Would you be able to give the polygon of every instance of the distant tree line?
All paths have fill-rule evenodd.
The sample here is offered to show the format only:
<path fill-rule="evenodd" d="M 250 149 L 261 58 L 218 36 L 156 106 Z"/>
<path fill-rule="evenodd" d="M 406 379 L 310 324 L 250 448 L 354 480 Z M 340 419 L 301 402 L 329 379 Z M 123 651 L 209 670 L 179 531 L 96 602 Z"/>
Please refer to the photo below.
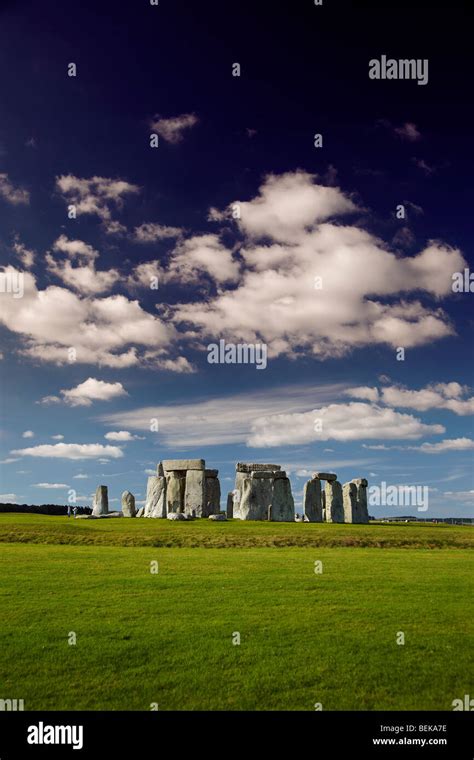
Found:
<path fill-rule="evenodd" d="M 27 513 L 53 515 L 67 515 L 69 505 L 45 504 L 39 506 L 35 505 L 4 503 L 0 505 L 0 513 Z M 90 507 L 86 507 L 76 506 L 76 514 L 91 514 L 92 510 Z M 75 505 L 70 505 L 71 511 Z"/>

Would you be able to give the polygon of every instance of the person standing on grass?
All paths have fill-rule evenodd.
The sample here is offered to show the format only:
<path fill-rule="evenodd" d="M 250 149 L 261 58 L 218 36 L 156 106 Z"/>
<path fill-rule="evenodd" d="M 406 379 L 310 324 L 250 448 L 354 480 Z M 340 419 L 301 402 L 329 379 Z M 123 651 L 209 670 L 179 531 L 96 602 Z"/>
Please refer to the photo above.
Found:
<path fill-rule="evenodd" d="M 71 514 L 71 506 L 69 505 L 68 504 L 67 513 L 68 518 L 70 518 Z"/>
<path fill-rule="evenodd" d="M 77 508 L 75 505 L 73 509 L 74 517 L 75 519 L 77 515 Z"/>

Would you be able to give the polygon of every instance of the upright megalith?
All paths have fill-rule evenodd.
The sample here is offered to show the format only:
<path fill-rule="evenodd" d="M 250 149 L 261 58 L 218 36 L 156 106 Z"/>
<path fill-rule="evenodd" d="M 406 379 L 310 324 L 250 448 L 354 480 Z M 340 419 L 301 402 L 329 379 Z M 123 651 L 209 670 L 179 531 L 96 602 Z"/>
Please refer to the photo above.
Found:
<path fill-rule="evenodd" d="M 226 510 L 226 514 L 228 519 L 232 519 L 233 517 L 234 503 L 234 494 L 233 492 L 229 492 L 227 496 Z"/>
<path fill-rule="evenodd" d="M 185 503 L 186 471 L 166 471 L 166 509 L 167 515 L 174 513 L 184 514 L 185 510 Z"/>
<path fill-rule="evenodd" d="M 206 492 L 206 483 L 205 470 L 194 470 L 188 469 L 185 474 L 184 510 L 185 515 L 192 517 L 199 517 L 208 516 L 203 514 L 205 510 Z"/>
<path fill-rule="evenodd" d="M 356 509 L 355 511 L 356 519 L 353 521 L 361 524 L 365 524 L 369 523 L 369 519 L 367 501 L 367 490 L 368 482 L 364 477 L 359 479 L 355 479 L 351 482 L 357 487 L 357 492 Z"/>
<path fill-rule="evenodd" d="M 356 484 L 352 482 L 344 483 L 342 490 L 343 494 L 344 522 L 347 523 L 354 523 L 358 522 L 357 517 L 357 488 Z"/>
<path fill-rule="evenodd" d="M 153 518 L 166 518 L 166 478 L 163 476 L 151 476 L 148 478 L 147 485 L 146 500 L 143 515 L 144 517 Z"/>
<path fill-rule="evenodd" d="M 294 521 L 294 503 L 291 491 L 290 481 L 278 465 L 236 463 L 236 479 L 233 503 L 233 516 L 242 520 L 259 520 Z"/>
<path fill-rule="evenodd" d="M 122 494 L 121 501 L 122 513 L 124 517 L 132 518 L 136 516 L 136 512 L 135 499 L 134 495 L 129 491 L 124 491 Z"/>
<path fill-rule="evenodd" d="M 97 516 L 108 514 L 108 490 L 107 486 L 101 485 L 97 487 L 93 501 L 92 515 Z"/>
<path fill-rule="evenodd" d="M 325 490 L 325 516 L 326 522 L 337 523 L 344 523 L 344 513 L 342 487 L 340 481 L 335 480 L 326 481 Z"/>
<path fill-rule="evenodd" d="M 314 478 L 305 483 L 303 493 L 303 518 L 305 522 L 322 522 L 323 518 L 322 511 L 322 503 L 321 480 L 318 478 Z"/>
<path fill-rule="evenodd" d="M 210 516 L 219 514 L 220 510 L 221 491 L 220 484 L 218 477 L 218 470 L 212 469 L 205 469 L 205 504 L 203 516 L 210 517 Z"/>

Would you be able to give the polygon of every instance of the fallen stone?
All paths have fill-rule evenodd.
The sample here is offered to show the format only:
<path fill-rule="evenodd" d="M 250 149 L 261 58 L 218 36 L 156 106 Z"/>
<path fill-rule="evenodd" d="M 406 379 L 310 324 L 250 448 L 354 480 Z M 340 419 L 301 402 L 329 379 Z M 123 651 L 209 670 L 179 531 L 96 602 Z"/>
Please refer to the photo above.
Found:
<path fill-rule="evenodd" d="M 322 522 L 323 518 L 322 513 L 321 482 L 318 478 L 305 483 L 303 493 L 303 512 L 305 522 Z"/>
<path fill-rule="evenodd" d="M 335 523 L 344 523 L 344 511 L 343 504 L 342 487 L 339 481 L 335 480 L 336 481 L 327 481 L 325 488 L 325 514 L 326 522 Z"/>
<path fill-rule="evenodd" d="M 205 470 L 205 459 L 191 459 L 189 460 L 163 460 L 162 464 L 165 472 L 177 471 L 182 470 L 186 471 L 189 470 Z"/>
<path fill-rule="evenodd" d="M 208 519 L 214 521 L 226 521 L 227 519 L 226 515 L 222 514 L 213 514 L 209 515 Z"/>
<path fill-rule="evenodd" d="M 134 518 L 136 515 L 135 498 L 133 494 L 128 491 L 123 491 L 121 499 L 122 513 L 124 517 Z"/>
<path fill-rule="evenodd" d="M 107 486 L 101 485 L 97 487 L 93 501 L 93 505 L 92 514 L 95 516 L 100 516 L 108 513 L 108 491 Z"/>
<path fill-rule="evenodd" d="M 167 515 L 167 519 L 170 520 L 175 520 L 186 521 L 187 517 L 182 513 L 178 512 L 172 512 Z"/>
<path fill-rule="evenodd" d="M 110 512 L 106 514 L 103 514 L 95 516 L 95 519 L 99 519 L 118 518 L 122 518 L 123 516 L 122 512 L 116 511 L 112 512 Z"/>
<path fill-rule="evenodd" d="M 316 472 L 312 474 L 313 479 L 326 480 L 324 481 L 332 482 L 337 480 L 337 475 L 333 473 Z"/>

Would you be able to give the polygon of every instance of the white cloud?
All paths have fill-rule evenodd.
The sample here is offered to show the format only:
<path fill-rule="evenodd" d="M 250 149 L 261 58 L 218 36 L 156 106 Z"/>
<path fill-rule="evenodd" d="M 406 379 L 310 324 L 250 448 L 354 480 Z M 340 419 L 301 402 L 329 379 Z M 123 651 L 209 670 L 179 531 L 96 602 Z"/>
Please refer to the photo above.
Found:
<path fill-rule="evenodd" d="M 80 473 L 78 474 L 73 476 L 73 479 L 88 479 L 89 477 L 89 476 L 85 474 Z"/>
<path fill-rule="evenodd" d="M 9 457 L 2 460 L 0 460 L 0 464 L 4 465 L 14 463 L 21 460 L 18 459 L 20 458 L 13 458 Z"/>
<path fill-rule="evenodd" d="M 172 144 L 178 144 L 184 139 L 184 132 L 195 126 L 198 122 L 198 117 L 194 114 L 190 113 L 188 114 L 183 114 L 179 116 L 170 118 L 162 118 L 157 115 L 150 121 L 150 125 L 151 129 L 166 141 Z"/>
<path fill-rule="evenodd" d="M 13 249 L 15 254 L 25 269 L 31 269 L 35 262 L 35 252 L 27 247 L 17 239 L 16 239 L 13 245 Z"/>
<path fill-rule="evenodd" d="M 278 445 L 290 445 L 330 440 L 349 441 L 376 438 L 413 440 L 427 434 L 444 433 L 442 425 L 426 425 L 414 416 L 362 403 L 332 404 L 316 409 L 315 405 L 331 401 L 340 394 L 341 385 L 315 387 L 309 386 L 292 386 L 275 390 L 241 394 L 189 404 L 149 407 L 103 415 L 99 419 L 109 425 L 122 425 L 135 430 L 149 430 L 150 419 L 158 418 L 160 426 L 160 436 L 168 446 L 189 449 L 205 445 L 230 444 L 242 443 L 252 447 L 266 447 Z M 321 418 L 323 432 L 315 432 L 315 422 Z"/>
<path fill-rule="evenodd" d="M 75 205 L 77 215 L 89 214 L 96 215 L 103 220 L 111 220 L 111 208 L 121 208 L 125 197 L 139 193 L 139 187 L 123 180 L 95 176 L 87 179 L 68 174 L 56 178 L 56 187 L 58 191 L 69 205 Z"/>
<path fill-rule="evenodd" d="M 166 226 L 155 223 L 144 223 L 134 229 L 133 238 L 136 243 L 152 243 L 161 240 L 179 237 L 182 232 L 181 228 Z"/>
<path fill-rule="evenodd" d="M 114 459 L 123 457 L 123 452 L 119 447 L 107 445 L 97 444 L 58 443 L 53 445 L 49 444 L 45 444 L 23 449 L 15 450 L 9 453 L 25 456 L 44 458 L 58 458 L 74 460 L 97 459 L 104 456 Z"/>
<path fill-rule="evenodd" d="M 94 401 L 107 401 L 128 395 L 121 382 L 110 383 L 90 377 L 87 380 L 70 389 L 65 389 L 60 391 L 62 397 L 65 403 L 71 406 L 91 406 Z M 42 403 L 49 403 L 52 397 L 49 396 L 42 399 Z"/>
<path fill-rule="evenodd" d="M 435 444 L 424 442 L 419 448 L 419 450 L 425 453 L 436 454 L 448 451 L 459 451 L 474 450 L 474 440 L 464 437 L 463 438 L 451 439 L 446 439 Z"/>
<path fill-rule="evenodd" d="M 203 275 L 207 275 L 220 284 L 226 282 L 237 282 L 239 275 L 239 264 L 234 258 L 231 251 L 221 244 L 218 235 L 212 234 L 197 235 L 180 242 L 174 250 L 164 276 L 165 281 L 175 281 L 186 284 L 195 284 L 201 281 Z"/>
<path fill-rule="evenodd" d="M 104 436 L 107 440 L 119 442 L 128 442 L 136 440 L 143 440 L 143 437 L 138 436 L 134 435 L 128 431 L 113 431 L 108 433 Z"/>
<path fill-rule="evenodd" d="M 13 205 L 29 204 L 30 199 L 30 195 L 28 191 L 22 188 L 14 186 L 6 173 L 0 173 L 0 197 Z"/>
<path fill-rule="evenodd" d="M 54 440 L 58 440 L 59 441 L 64 439 L 64 435 L 60 434 L 55 435 L 50 437 Z"/>
<path fill-rule="evenodd" d="M 411 122 L 405 122 L 402 126 L 394 127 L 394 131 L 397 136 L 404 140 L 408 141 L 413 142 L 417 141 L 421 139 L 421 134 L 415 124 Z"/>
<path fill-rule="evenodd" d="M 380 389 L 363 387 L 348 389 L 347 394 L 355 398 L 377 401 L 377 399 L 389 406 L 414 409 L 418 411 L 426 411 L 432 409 L 446 409 L 452 411 L 456 414 L 462 416 L 474 413 L 474 396 L 462 398 L 469 393 L 469 388 L 456 382 L 447 383 L 433 383 L 419 390 L 412 390 L 399 386 L 387 386 Z M 372 398 L 368 397 L 373 394 Z"/>
<path fill-rule="evenodd" d="M 4 494 L 0 494 L 0 502 L 9 503 L 16 503 L 16 494 L 12 493 L 6 493 Z"/>
<path fill-rule="evenodd" d="M 34 433 L 33 431 L 29 430 L 22 432 L 22 437 L 25 438 L 33 438 L 35 434 Z"/>
<path fill-rule="evenodd" d="M 139 345 L 151 349 L 165 349 L 176 336 L 175 328 L 142 309 L 138 301 L 131 301 L 122 295 L 84 299 L 64 288 L 53 286 L 39 291 L 34 275 L 27 272 L 23 275 L 24 295 L 21 299 L 4 299 L 0 321 L 13 332 L 23 336 L 23 343 L 19 352 L 41 362 L 49 362 L 61 365 L 68 364 L 70 347 L 75 348 L 75 362 L 118 368 L 138 365 L 143 360 L 138 351 Z M 7 266 L 6 271 L 17 275 L 17 270 Z"/>
<path fill-rule="evenodd" d="M 44 483 L 39 483 L 33 484 L 33 488 L 34 487 L 42 489 L 50 489 L 57 490 L 61 489 L 61 490 L 70 488 L 69 487 L 69 485 L 65 484 L 52 483 L 42 482 Z"/>
<path fill-rule="evenodd" d="M 86 295 L 101 293 L 110 290 L 120 277 L 119 272 L 112 268 L 102 271 L 96 270 L 95 261 L 99 255 L 93 247 L 80 240 L 69 240 L 66 236 L 62 235 L 54 242 L 53 249 L 58 252 L 64 253 L 68 257 L 64 260 L 56 260 L 52 254 L 47 253 L 45 257 L 48 271 L 67 285 Z M 79 261 L 78 265 L 72 264 L 75 259 Z"/>

